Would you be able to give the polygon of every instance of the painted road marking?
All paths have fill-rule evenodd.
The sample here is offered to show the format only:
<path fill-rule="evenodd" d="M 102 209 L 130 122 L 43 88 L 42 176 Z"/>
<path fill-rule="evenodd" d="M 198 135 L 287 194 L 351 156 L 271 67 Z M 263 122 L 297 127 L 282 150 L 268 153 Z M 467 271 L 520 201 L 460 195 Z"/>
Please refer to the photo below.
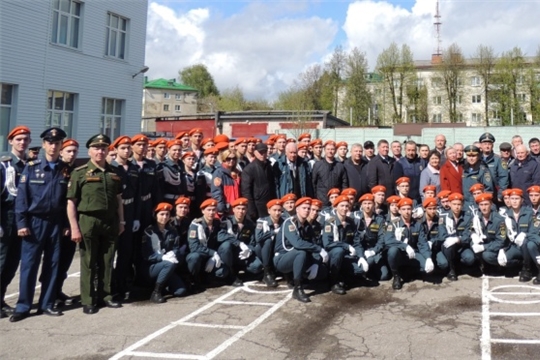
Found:
<path fill-rule="evenodd" d="M 212 359 L 224 351 L 246 334 L 258 326 L 292 298 L 292 294 L 291 290 L 283 291 L 260 291 L 249 288 L 256 285 L 252 282 L 248 282 L 242 287 L 238 287 L 219 297 L 213 301 L 178 320 L 158 330 L 113 356 L 111 360 L 119 359 L 126 356 L 154 358 L 207 360 Z M 205 355 L 187 354 L 163 353 L 136 351 L 139 348 L 147 344 L 151 341 L 170 330 L 179 326 L 188 326 L 210 328 L 233 329 L 238 329 L 239 331 L 212 350 Z M 227 305 L 236 306 L 240 305 L 251 306 L 266 306 L 270 308 L 246 326 L 195 323 L 189 321 L 198 315 L 216 305 Z M 244 291 L 249 293 L 266 294 L 271 295 L 288 293 L 280 301 L 275 303 L 257 302 L 231 301 L 226 299 L 240 291 Z"/>
<path fill-rule="evenodd" d="M 16 292 L 5 296 L 5 299 L 7 299 L 15 297 L 19 295 L 19 292 Z M 68 278 L 73 277 L 80 277 L 80 272 L 78 272 L 68 275 Z M 35 287 L 35 290 L 37 290 L 41 288 L 41 284 L 40 284 Z"/>

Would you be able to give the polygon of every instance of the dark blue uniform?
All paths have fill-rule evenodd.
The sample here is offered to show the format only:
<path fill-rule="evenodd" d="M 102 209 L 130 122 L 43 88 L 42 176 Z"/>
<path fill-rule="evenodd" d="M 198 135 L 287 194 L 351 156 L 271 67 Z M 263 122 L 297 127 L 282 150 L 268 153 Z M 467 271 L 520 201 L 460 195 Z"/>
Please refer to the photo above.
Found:
<path fill-rule="evenodd" d="M 475 184 L 479 183 L 483 184 L 485 192 L 490 193 L 494 193 L 493 183 L 492 181 L 491 174 L 487 167 L 479 162 L 472 166 L 467 163 L 463 166 L 462 182 L 462 186 L 464 194 L 464 201 L 470 204 L 474 203 L 474 199 L 469 189 Z"/>
<path fill-rule="evenodd" d="M 531 208 L 527 207 L 522 207 L 519 212 L 517 221 L 512 209 L 507 209 L 503 215 L 507 229 L 507 239 L 503 248 L 507 260 L 506 267 L 515 267 L 520 266 L 525 258 L 530 259 L 530 254 L 528 250 L 528 243 L 538 243 L 540 240 L 540 236 L 537 228 L 533 227 L 536 219 Z M 524 238 L 523 242 L 520 245 L 516 240 L 517 237 Z M 530 270 L 530 261 L 527 266 Z"/>
<path fill-rule="evenodd" d="M 475 257 L 483 262 L 495 267 L 499 266 L 498 259 L 497 259 L 499 251 L 503 248 L 506 241 L 507 231 L 503 216 L 495 212 L 491 212 L 488 219 L 486 221 L 481 213 L 478 214 L 480 222 L 480 232 L 486 237 L 483 241 L 484 250 L 475 254 Z M 474 221 L 471 224 L 474 230 Z"/>
<path fill-rule="evenodd" d="M 188 239 L 189 253 L 186 258 L 188 268 L 193 277 L 197 278 L 208 260 L 213 257 L 216 252 L 222 259 L 228 256 L 232 251 L 232 244 L 228 242 L 221 245 L 216 238 L 221 228 L 221 221 L 217 219 L 213 219 L 210 228 L 203 218 L 193 219 L 189 227 Z M 218 278 L 226 278 L 229 274 L 229 267 L 223 263 L 219 268 L 215 267 L 210 271 Z"/>
<path fill-rule="evenodd" d="M 375 280 L 388 280 L 390 277 L 390 272 L 387 264 L 386 259 L 383 255 L 385 222 L 384 217 L 376 214 L 372 215 L 371 221 L 368 225 L 365 218 L 362 210 L 354 213 L 354 218 L 361 244 L 361 246 L 364 250 L 363 254 L 356 253 L 359 256 L 364 256 L 367 260 L 369 267 L 368 276 Z"/>
<path fill-rule="evenodd" d="M 272 262 L 274 253 L 274 246 L 276 237 L 280 230 L 285 219 L 280 217 L 277 223 L 274 223 L 270 216 L 266 216 L 257 220 L 255 235 L 256 244 L 254 249 L 258 257 L 260 258 L 265 269 L 269 268 L 273 266 Z"/>
<path fill-rule="evenodd" d="M 434 249 L 437 249 L 437 263 L 443 270 L 444 260 L 446 260 L 447 266 L 451 271 L 456 269 L 458 258 L 460 262 L 467 266 L 473 266 L 475 259 L 474 254 L 470 246 L 471 242 L 470 236 L 471 232 L 472 213 L 467 211 L 462 210 L 456 219 L 451 211 L 439 216 L 438 227 L 438 244 L 434 243 Z M 453 245 L 445 244 L 445 241 L 450 237 L 457 237 L 459 241 Z M 439 256 L 442 252 L 444 259 Z"/>
<path fill-rule="evenodd" d="M 175 163 L 175 162 L 168 158 L 157 166 L 159 184 L 162 194 L 162 199 L 159 200 L 172 204 L 174 207 L 175 200 L 186 193 L 186 185 L 184 177 L 184 167 L 182 162 Z"/>
<path fill-rule="evenodd" d="M 67 227 L 65 213 L 67 199 L 66 194 L 70 175 L 68 165 L 58 159 L 56 163 L 50 163 L 44 159 L 28 162 L 21 176 L 15 206 L 17 226 L 19 230 L 25 228 L 30 229 L 30 235 L 24 237 L 22 242 L 19 298 L 15 312 L 24 314 L 30 311 L 33 300 L 39 266 L 43 254 L 43 262 L 41 278 L 42 286 L 38 307 L 43 310 L 53 309 L 56 296 L 56 282 L 60 249 L 60 241 L 64 227 Z"/>
<path fill-rule="evenodd" d="M 494 193 L 494 199 L 503 199 L 502 192 L 508 188 L 509 182 L 509 175 L 507 165 L 502 161 L 500 157 L 492 152 L 492 153 L 487 156 L 483 155 L 482 158 L 484 165 L 486 165 L 489 170 L 491 174 L 492 186 Z"/>

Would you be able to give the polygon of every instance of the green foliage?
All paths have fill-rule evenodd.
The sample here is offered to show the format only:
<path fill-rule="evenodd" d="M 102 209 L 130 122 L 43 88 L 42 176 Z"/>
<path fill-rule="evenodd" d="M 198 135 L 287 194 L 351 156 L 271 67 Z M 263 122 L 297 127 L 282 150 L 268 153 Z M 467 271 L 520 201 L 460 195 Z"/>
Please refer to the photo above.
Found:
<path fill-rule="evenodd" d="M 212 76 L 204 64 L 195 64 L 197 65 L 190 66 L 183 69 L 179 72 L 179 77 L 181 83 L 192 87 L 198 90 L 200 98 L 204 98 L 211 95 L 219 95 L 219 91 L 215 84 Z"/>
<path fill-rule="evenodd" d="M 450 122 L 455 123 L 459 120 L 459 114 L 457 110 L 457 105 L 459 97 L 461 93 L 461 83 L 463 83 L 463 73 L 465 62 L 461 49 L 457 44 L 453 43 L 443 52 L 443 58 L 442 63 L 440 66 L 440 71 L 447 97 L 448 111 Z"/>
<path fill-rule="evenodd" d="M 346 90 L 345 94 L 344 103 L 345 108 L 352 110 L 352 123 L 357 126 L 362 125 L 367 125 L 368 121 L 368 115 L 372 102 L 371 95 L 367 89 L 366 84 L 367 62 L 364 53 L 357 48 L 354 48 L 348 55 L 345 61 L 345 75 L 347 79 L 344 86 Z"/>

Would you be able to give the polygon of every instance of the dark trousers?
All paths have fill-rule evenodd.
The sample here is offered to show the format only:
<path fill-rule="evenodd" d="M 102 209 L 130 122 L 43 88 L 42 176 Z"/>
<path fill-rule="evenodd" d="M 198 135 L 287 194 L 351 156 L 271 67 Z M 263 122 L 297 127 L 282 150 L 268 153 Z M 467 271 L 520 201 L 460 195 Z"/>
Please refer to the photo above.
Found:
<path fill-rule="evenodd" d="M 263 268 L 267 269 L 272 266 L 274 252 L 273 254 L 274 242 L 272 238 L 270 238 L 261 243 L 259 243 L 253 248 L 257 256 L 262 262 Z"/>
<path fill-rule="evenodd" d="M 43 263 L 41 277 L 42 286 L 39 301 L 39 309 L 53 308 L 56 297 L 56 280 L 58 272 L 58 265 L 60 254 L 60 247 L 61 229 L 55 218 L 46 220 L 35 217 L 29 218 L 30 224 L 30 235 L 23 238 L 22 244 L 19 295 L 15 312 L 26 313 L 30 311 L 33 301 L 37 279 L 37 275 L 42 256 L 43 254 Z"/>
<path fill-rule="evenodd" d="M 424 271 L 426 259 L 422 255 L 415 251 L 415 258 L 410 260 L 405 250 L 395 246 L 388 249 L 387 256 L 389 266 L 394 275 L 400 275 L 400 267 L 406 267 L 411 268 L 416 271 Z"/>
<path fill-rule="evenodd" d="M 118 238 L 116 246 L 117 252 L 116 265 L 114 271 L 114 277 L 116 286 L 115 290 L 122 298 L 125 293 L 130 291 L 130 286 L 129 282 L 133 275 L 133 261 L 134 257 L 133 250 L 134 246 L 133 231 L 132 233 L 133 222 L 126 222 L 125 230 Z"/>
<path fill-rule="evenodd" d="M 56 286 L 57 290 L 57 294 L 61 293 L 65 279 L 67 279 L 69 270 L 71 266 L 76 250 L 77 244 L 68 237 L 63 236 L 60 240 L 60 255 L 58 269 L 57 284 Z"/>
<path fill-rule="evenodd" d="M 1 213 L 1 224 L 4 231 L 4 236 L 0 240 L 0 300 L 3 305 L 7 289 L 8 286 L 14 278 L 18 268 L 21 257 L 21 238 L 17 236 L 17 231 L 14 214 L 15 215 L 14 211 L 9 210 Z"/>
<path fill-rule="evenodd" d="M 168 290 L 175 296 L 181 296 L 186 294 L 187 289 L 184 283 L 179 275 L 175 271 L 177 265 L 167 261 L 163 261 L 154 264 L 150 264 L 148 271 L 150 278 L 156 283 L 158 283 L 168 287 Z"/>
<path fill-rule="evenodd" d="M 284 274 L 293 273 L 293 279 L 296 280 L 301 281 L 307 268 L 307 253 L 302 250 L 294 249 L 285 253 L 274 256 L 274 263 L 276 270 Z"/>

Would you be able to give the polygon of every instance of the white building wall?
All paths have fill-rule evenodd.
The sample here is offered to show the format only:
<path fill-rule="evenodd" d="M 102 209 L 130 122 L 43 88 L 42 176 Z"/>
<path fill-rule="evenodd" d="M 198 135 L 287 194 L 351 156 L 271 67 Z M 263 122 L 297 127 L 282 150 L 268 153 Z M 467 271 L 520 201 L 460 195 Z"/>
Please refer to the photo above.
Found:
<path fill-rule="evenodd" d="M 140 131 L 141 99 L 143 84 L 143 74 L 132 78 L 144 65 L 147 9 L 147 0 L 110 0 L 106 1 L 94 0 L 83 1 L 81 20 L 79 49 L 72 49 L 51 43 L 52 9 L 53 0 L 28 1 L 12 0 L 1 0 L 0 8 L 0 82 L 16 85 L 15 97 L 16 103 L 13 107 L 10 128 L 19 125 L 28 125 L 34 134 L 33 144 L 39 144 L 39 134 L 44 130 L 47 111 L 47 93 L 49 89 L 79 94 L 76 98 L 73 137 L 83 143 L 92 135 L 100 132 L 101 109 L 103 97 L 125 100 L 122 115 L 121 133 L 131 135 Z M 108 11 L 129 19 L 128 26 L 127 47 L 125 60 L 112 59 L 105 56 Z M 0 134 L 0 145 L 3 139 L 8 134 Z"/>

